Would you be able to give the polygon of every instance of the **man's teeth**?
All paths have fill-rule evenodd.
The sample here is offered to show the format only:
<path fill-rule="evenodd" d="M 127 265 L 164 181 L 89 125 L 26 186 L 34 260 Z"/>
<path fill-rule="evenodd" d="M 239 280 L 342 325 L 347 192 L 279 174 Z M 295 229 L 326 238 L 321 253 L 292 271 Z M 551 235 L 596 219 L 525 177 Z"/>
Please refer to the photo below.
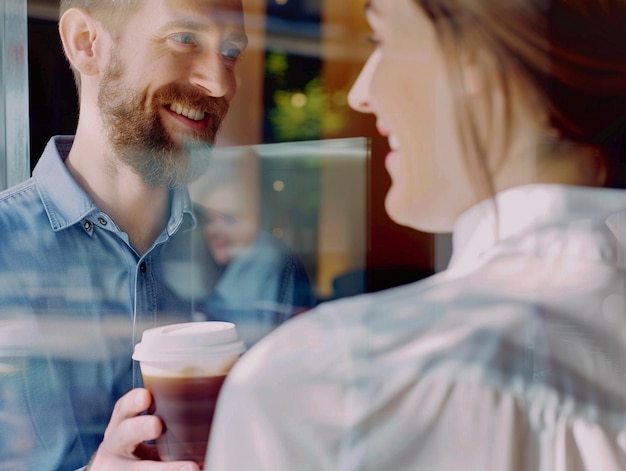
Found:
<path fill-rule="evenodd" d="M 389 135 L 388 137 L 388 141 L 390 149 L 395 151 L 399 149 L 399 142 L 397 138 L 393 135 Z"/>
<path fill-rule="evenodd" d="M 203 111 L 183 106 L 180 104 L 176 103 L 170 105 L 170 109 L 176 113 L 192 120 L 199 121 L 205 118 L 205 114 Z"/>

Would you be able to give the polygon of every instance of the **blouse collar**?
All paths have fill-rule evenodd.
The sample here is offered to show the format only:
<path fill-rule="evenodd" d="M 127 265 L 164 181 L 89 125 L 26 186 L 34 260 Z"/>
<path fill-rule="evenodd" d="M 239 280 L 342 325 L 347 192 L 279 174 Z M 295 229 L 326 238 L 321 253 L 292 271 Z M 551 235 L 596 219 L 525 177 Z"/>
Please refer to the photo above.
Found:
<path fill-rule="evenodd" d="M 486 200 L 470 208 L 457 219 L 453 235 L 453 253 L 449 266 L 449 270 L 468 271 L 475 269 L 495 247 L 516 245 L 518 249 L 531 250 L 535 253 L 559 250 L 570 254 L 623 264 L 626 257 L 626 190 L 546 184 L 533 184 L 512 188 L 498 193 L 495 198 Z M 577 247 L 573 254 L 572 246 Z"/>

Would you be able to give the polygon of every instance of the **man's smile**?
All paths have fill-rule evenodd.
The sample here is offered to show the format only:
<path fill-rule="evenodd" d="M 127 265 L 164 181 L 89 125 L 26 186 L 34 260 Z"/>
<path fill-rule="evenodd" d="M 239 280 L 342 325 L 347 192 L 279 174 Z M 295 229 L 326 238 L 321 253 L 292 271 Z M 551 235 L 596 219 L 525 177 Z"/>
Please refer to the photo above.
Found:
<path fill-rule="evenodd" d="M 189 127 L 195 130 L 200 131 L 207 129 L 210 121 L 210 115 L 201 110 L 187 106 L 184 106 L 178 103 L 167 105 L 163 107 L 171 117 L 172 115 L 176 120 Z"/>
<path fill-rule="evenodd" d="M 170 110 L 178 114 L 188 118 L 195 121 L 199 121 L 205 118 L 205 112 L 199 109 L 196 109 L 189 106 L 178 103 L 173 103 L 169 105 Z"/>

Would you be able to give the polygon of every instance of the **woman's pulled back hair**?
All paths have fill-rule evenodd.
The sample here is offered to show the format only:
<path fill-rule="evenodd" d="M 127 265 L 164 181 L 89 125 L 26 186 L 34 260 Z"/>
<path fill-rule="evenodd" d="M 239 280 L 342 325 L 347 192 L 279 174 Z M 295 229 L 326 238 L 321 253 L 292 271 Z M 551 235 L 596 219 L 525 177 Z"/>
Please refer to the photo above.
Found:
<path fill-rule="evenodd" d="M 544 124 L 558 137 L 559 141 L 590 146 L 606 157 L 609 167 L 609 186 L 626 187 L 626 171 L 623 158 L 626 123 L 626 0 L 415 0 L 433 22 L 441 44 L 449 62 L 453 84 L 463 86 L 459 63 L 461 50 L 486 50 L 497 65 L 497 79 L 506 95 L 510 89 L 505 68 L 511 64 L 521 73 L 530 87 L 529 94 L 538 98 L 546 109 L 548 122 Z M 479 165 L 485 172 L 485 181 L 480 183 L 490 185 L 484 162 L 480 155 L 485 152 L 488 143 L 480 142 L 467 105 L 463 104 L 459 102 L 459 119 L 467 129 L 461 130 L 465 138 L 465 145 L 473 147 L 468 153 L 468 165 Z M 505 112 L 510 119 L 510 109 Z"/>

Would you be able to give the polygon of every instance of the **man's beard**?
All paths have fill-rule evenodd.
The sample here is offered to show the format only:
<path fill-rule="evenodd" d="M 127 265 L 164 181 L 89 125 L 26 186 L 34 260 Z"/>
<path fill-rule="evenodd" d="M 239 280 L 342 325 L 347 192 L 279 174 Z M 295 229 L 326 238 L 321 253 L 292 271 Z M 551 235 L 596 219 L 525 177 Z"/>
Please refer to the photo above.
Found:
<path fill-rule="evenodd" d="M 151 106 L 146 108 L 148 96 L 136 92 L 126 85 L 124 78 L 124 67 L 117 58 L 112 57 L 103 77 L 99 90 L 98 101 L 105 129 L 108 134 L 110 145 L 116 159 L 142 177 L 145 183 L 155 186 L 166 185 L 171 188 L 179 188 L 183 187 L 206 171 L 210 161 L 211 149 L 220 126 L 228 110 L 229 104 L 225 98 L 210 97 L 193 87 L 171 84 L 156 91 L 152 97 Z M 202 110 L 208 115 L 209 123 L 207 129 L 200 131 L 189 130 L 183 143 L 178 143 L 168 134 L 159 117 L 161 106 L 172 103 L 179 103 L 194 109 Z"/>

